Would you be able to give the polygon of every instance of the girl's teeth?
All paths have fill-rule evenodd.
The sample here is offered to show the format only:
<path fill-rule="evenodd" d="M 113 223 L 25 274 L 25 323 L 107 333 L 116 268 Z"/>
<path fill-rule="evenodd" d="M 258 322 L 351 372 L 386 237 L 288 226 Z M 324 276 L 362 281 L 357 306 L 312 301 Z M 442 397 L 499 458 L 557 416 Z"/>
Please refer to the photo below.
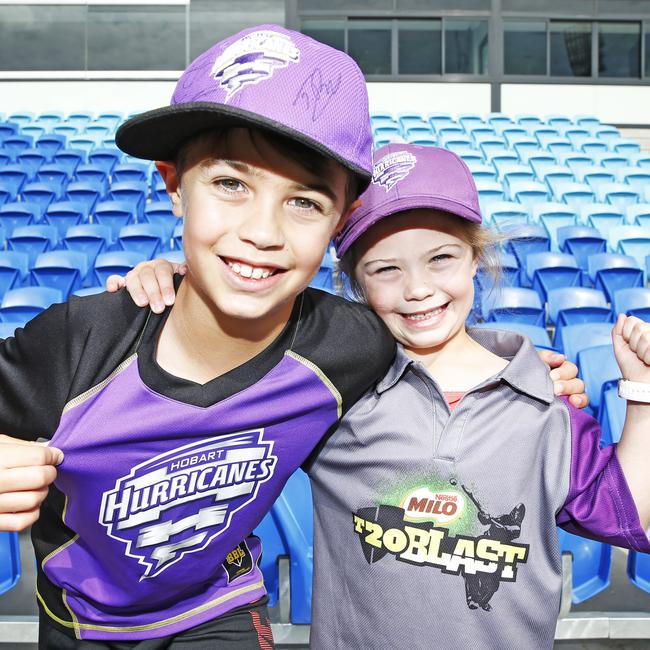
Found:
<path fill-rule="evenodd" d="M 418 321 L 427 319 L 433 316 L 437 315 L 443 311 L 443 307 L 440 307 L 428 312 L 420 314 L 416 314 L 408 315 L 407 318 Z"/>

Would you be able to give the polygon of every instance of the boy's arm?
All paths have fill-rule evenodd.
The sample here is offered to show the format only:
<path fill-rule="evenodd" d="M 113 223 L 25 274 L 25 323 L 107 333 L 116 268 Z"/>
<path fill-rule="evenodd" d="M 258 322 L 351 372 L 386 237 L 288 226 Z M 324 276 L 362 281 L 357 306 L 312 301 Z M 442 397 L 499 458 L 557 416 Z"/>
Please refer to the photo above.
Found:
<path fill-rule="evenodd" d="M 650 474 L 647 469 L 650 463 L 650 404 L 629 402 L 624 427 L 619 444 L 600 449 L 600 429 L 597 422 L 585 414 L 570 407 L 571 435 L 570 487 L 565 503 L 556 518 L 558 524 L 568 531 L 609 543 L 650 553 L 648 533 L 650 522 Z M 650 384 L 650 325 L 634 317 L 619 316 L 613 334 L 615 354 L 624 378 Z"/>
<path fill-rule="evenodd" d="M 185 274 L 187 268 L 185 264 L 174 264 L 164 259 L 158 259 L 151 261 L 141 262 L 125 276 L 115 275 L 110 276 L 107 281 L 107 291 L 113 292 L 125 287 L 136 304 L 141 307 L 149 304 L 154 313 L 161 313 L 165 307 L 174 303 L 175 293 L 173 282 L 173 273 Z M 578 408 L 584 408 L 588 403 L 583 381 L 577 378 L 577 366 L 566 360 L 564 356 L 547 350 L 543 350 L 538 353 L 542 359 L 550 368 L 556 394 L 570 397 L 571 403 Z"/>

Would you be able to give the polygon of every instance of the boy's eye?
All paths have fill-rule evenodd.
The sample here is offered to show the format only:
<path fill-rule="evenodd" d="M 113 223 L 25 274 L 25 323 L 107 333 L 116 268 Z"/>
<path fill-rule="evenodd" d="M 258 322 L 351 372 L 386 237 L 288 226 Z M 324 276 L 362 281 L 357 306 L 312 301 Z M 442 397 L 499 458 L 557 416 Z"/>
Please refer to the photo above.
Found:
<path fill-rule="evenodd" d="M 312 200 L 302 197 L 297 197 L 292 199 L 288 202 L 293 206 L 301 210 L 320 210 L 320 206 Z"/>
<path fill-rule="evenodd" d="M 236 179 L 232 178 L 220 178 L 215 181 L 215 184 L 222 189 L 228 192 L 233 193 L 238 193 L 242 191 L 244 187 L 242 183 Z"/>

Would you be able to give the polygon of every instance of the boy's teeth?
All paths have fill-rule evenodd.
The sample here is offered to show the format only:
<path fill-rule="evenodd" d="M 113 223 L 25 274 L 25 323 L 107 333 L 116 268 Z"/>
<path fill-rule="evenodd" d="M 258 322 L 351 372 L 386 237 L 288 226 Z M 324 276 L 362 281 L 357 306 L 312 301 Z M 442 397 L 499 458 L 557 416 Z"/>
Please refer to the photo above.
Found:
<path fill-rule="evenodd" d="M 264 279 L 269 277 L 272 273 L 272 271 L 268 269 L 260 267 L 252 267 L 246 264 L 234 262 L 227 262 L 232 271 L 241 276 L 246 278 L 259 279 Z"/>

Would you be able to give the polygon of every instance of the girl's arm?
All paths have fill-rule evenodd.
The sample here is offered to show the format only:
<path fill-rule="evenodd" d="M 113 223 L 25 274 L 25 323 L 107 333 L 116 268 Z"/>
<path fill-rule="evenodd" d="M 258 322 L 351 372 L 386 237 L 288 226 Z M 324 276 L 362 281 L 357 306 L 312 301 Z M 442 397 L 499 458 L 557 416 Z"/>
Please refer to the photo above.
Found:
<path fill-rule="evenodd" d="M 125 287 L 136 304 L 141 307 L 149 304 L 154 313 L 161 313 L 165 307 L 173 304 L 175 299 L 173 280 L 174 273 L 185 274 L 187 270 L 186 264 L 174 264 L 164 259 L 158 259 L 151 261 L 141 262 L 125 276 L 113 275 L 108 278 L 106 287 L 109 292 L 115 292 Z M 539 352 L 541 359 L 551 368 L 551 376 L 556 394 L 568 397 L 572 405 L 578 408 L 584 408 L 589 402 L 584 390 L 584 382 L 577 378 L 577 366 L 566 360 L 564 356 L 547 350 L 543 350 Z"/>
<path fill-rule="evenodd" d="M 637 508 L 642 527 L 647 530 L 650 524 L 650 403 L 628 401 L 625 422 L 621 438 L 616 451 L 617 456 Z M 635 317 L 619 315 L 612 335 L 615 354 L 623 378 L 633 381 L 647 384 L 650 390 L 650 324 Z"/>

